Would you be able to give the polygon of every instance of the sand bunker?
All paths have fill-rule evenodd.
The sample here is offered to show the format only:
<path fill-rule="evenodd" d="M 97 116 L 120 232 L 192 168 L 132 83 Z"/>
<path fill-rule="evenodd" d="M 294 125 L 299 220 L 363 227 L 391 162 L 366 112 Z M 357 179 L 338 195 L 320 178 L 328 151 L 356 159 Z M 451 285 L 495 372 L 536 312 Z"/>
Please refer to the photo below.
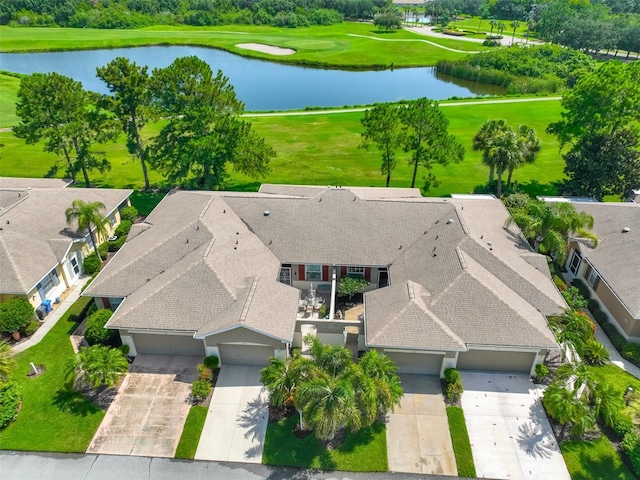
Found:
<path fill-rule="evenodd" d="M 235 45 L 239 48 L 256 51 L 273 55 L 282 56 L 291 55 L 297 52 L 293 49 L 280 47 L 262 44 L 254 43 L 244 43 Z"/>

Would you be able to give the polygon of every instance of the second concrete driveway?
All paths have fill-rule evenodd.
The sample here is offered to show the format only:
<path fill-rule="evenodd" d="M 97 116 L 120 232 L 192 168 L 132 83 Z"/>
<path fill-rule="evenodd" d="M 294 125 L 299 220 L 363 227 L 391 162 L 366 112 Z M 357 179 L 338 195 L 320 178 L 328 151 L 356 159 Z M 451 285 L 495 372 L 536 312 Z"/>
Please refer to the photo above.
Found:
<path fill-rule="evenodd" d="M 389 414 L 387 424 L 387 450 L 389 470 L 393 472 L 416 473 L 439 475 L 457 475 L 457 468 L 450 435 L 447 416 L 439 379 L 435 376 L 412 374 L 400 374 L 404 393 L 400 406 L 394 412 Z"/>
<path fill-rule="evenodd" d="M 254 366 L 226 365 L 221 368 L 195 456 L 195 459 L 252 463 L 261 463 L 269 414 L 268 409 L 268 393 L 259 380 L 262 367 Z"/>
<path fill-rule="evenodd" d="M 138 355 L 86 452 L 90 453 L 151 456 L 156 457 L 173 457 L 175 453 L 190 406 L 191 383 L 198 377 L 197 366 L 202 357 L 159 355 Z"/>
<path fill-rule="evenodd" d="M 541 404 L 541 392 L 527 376 L 518 375 L 462 372 L 461 376 L 465 390 L 462 396 L 462 403 L 474 460 L 478 477 L 515 480 L 570 480 L 569 474 L 545 413 Z"/>

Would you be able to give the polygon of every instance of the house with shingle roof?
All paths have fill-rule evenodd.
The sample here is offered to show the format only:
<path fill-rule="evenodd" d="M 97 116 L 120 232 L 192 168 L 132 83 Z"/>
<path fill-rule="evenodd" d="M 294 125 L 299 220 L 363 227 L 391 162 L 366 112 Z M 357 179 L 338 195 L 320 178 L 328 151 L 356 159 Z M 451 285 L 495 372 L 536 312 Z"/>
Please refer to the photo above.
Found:
<path fill-rule="evenodd" d="M 45 300 L 54 301 L 65 289 L 76 284 L 83 273 L 83 259 L 92 252 L 92 246 L 88 238 L 88 232 L 78 232 L 75 227 L 66 224 L 65 211 L 77 198 L 87 202 L 99 201 L 106 205 L 105 217 L 112 219 L 114 230 L 120 220 L 119 209 L 129 205 L 130 190 L 66 188 L 71 182 L 58 179 L 2 178 L 0 180 L 0 302 L 17 296 L 28 299 L 35 309 Z"/>
<path fill-rule="evenodd" d="M 619 203 L 609 203 L 573 201 L 576 210 L 586 212 L 594 218 L 594 226 L 592 231 L 598 239 L 598 245 L 594 248 L 589 244 L 576 239 L 571 241 L 565 267 L 571 277 L 581 279 L 591 290 L 593 295 L 622 335 L 629 340 L 640 342 L 640 204 L 631 202 Z"/>
<path fill-rule="evenodd" d="M 532 252 L 517 227 L 504 228 L 508 213 L 500 201 L 490 196 L 457 196 L 447 199 L 422 197 L 418 189 L 263 185 L 258 193 L 186 191 L 172 191 L 143 222 L 133 226 L 126 243 L 84 293 L 101 305 L 118 306 L 106 327 L 118 330 L 132 353 L 218 355 L 222 364 L 266 365 L 270 357 L 286 358 L 292 347 L 302 347 L 302 332 L 311 328 L 324 343 L 343 344 L 357 332 L 357 349 L 376 348 L 391 357 L 403 372 L 441 374 L 446 367 L 530 373 L 557 344 L 546 322 L 546 316 L 559 314 L 567 306 L 551 280 L 545 257 Z M 342 276 L 359 276 L 365 280 L 362 315 L 346 319 L 337 312 L 337 283 Z M 305 301 L 321 291 L 329 314 L 323 319 Z"/>

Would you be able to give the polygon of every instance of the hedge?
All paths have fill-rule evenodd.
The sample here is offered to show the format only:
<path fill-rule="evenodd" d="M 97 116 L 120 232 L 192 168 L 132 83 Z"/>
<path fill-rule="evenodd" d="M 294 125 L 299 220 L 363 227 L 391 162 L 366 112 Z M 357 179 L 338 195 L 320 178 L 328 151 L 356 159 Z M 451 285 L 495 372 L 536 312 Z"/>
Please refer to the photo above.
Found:
<path fill-rule="evenodd" d="M 129 232 L 130 231 L 132 226 L 132 222 L 129 220 L 122 220 L 120 224 L 115 228 L 114 235 L 115 235 L 119 237 L 126 236 Z"/>
<path fill-rule="evenodd" d="M 0 383 L 0 429 L 4 428 L 15 419 L 19 411 L 21 400 L 21 388 L 19 384 L 14 381 L 9 381 L 4 383 Z"/>
<path fill-rule="evenodd" d="M 121 218 L 121 222 L 128 221 L 134 224 L 137 219 L 138 215 L 138 211 L 135 207 L 131 206 L 130 206 L 122 208 L 120 214 Z"/>
<path fill-rule="evenodd" d="M 101 261 L 96 254 L 91 254 L 84 259 L 83 264 L 83 268 L 84 272 L 91 275 L 101 270 Z"/>
<path fill-rule="evenodd" d="M 0 304 L 0 331 L 11 333 L 18 331 L 22 328 L 33 318 L 34 312 L 34 308 L 28 301 L 21 298 L 16 297 Z"/>
<path fill-rule="evenodd" d="M 591 292 L 590 290 L 583 281 L 577 278 L 576 278 L 570 283 L 579 290 L 581 295 L 587 300 L 591 299 Z"/>
<path fill-rule="evenodd" d="M 108 321 L 111 317 L 113 313 L 110 309 L 101 309 L 92 314 L 87 320 L 84 335 L 85 339 L 89 345 L 96 345 L 96 344 L 108 346 L 113 345 L 117 332 L 114 330 L 106 329 L 105 326 Z"/>
<path fill-rule="evenodd" d="M 587 307 L 589 311 L 593 313 L 597 310 L 599 310 L 599 303 L 597 300 L 593 299 L 589 299 L 587 303 Z"/>
<path fill-rule="evenodd" d="M 601 325 L 608 322 L 610 320 L 609 319 L 606 313 L 598 309 L 593 312 L 593 315 L 596 321 Z"/>

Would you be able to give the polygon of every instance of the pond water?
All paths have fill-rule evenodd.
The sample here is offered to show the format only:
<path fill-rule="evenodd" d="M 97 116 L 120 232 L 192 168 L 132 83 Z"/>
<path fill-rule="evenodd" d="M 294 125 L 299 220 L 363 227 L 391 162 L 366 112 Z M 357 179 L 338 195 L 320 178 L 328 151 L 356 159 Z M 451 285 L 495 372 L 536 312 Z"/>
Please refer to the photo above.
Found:
<path fill-rule="evenodd" d="M 95 76 L 96 68 L 104 65 L 119 56 L 127 57 L 138 64 L 148 65 L 150 69 L 169 66 L 177 57 L 195 55 L 208 63 L 214 71 L 221 69 L 235 88 L 237 95 L 245 104 L 247 110 L 257 111 L 302 109 L 308 106 L 337 107 L 348 105 L 359 105 L 424 97 L 440 100 L 454 96 L 461 97 L 503 94 L 504 90 L 500 87 L 456 79 L 441 75 L 436 76 L 434 68 L 416 68 L 375 71 L 345 71 L 302 67 L 246 58 L 223 51 L 209 48 L 182 46 L 159 46 L 97 50 L 37 53 L 0 53 L 0 66 L 2 70 L 26 74 L 37 72 L 57 72 L 82 82 L 86 89 L 108 94 L 105 84 Z"/>

